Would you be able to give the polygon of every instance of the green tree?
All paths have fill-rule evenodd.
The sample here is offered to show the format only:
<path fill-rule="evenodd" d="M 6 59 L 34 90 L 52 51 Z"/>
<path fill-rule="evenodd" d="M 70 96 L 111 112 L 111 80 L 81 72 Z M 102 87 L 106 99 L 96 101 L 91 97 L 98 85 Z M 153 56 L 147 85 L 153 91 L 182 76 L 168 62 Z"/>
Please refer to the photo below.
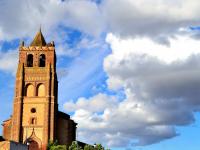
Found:
<path fill-rule="evenodd" d="M 67 150 L 66 145 L 55 145 L 57 146 L 52 146 L 50 150 Z"/>
<path fill-rule="evenodd" d="M 47 148 L 49 150 L 51 149 L 51 147 L 58 145 L 57 142 L 57 140 L 55 141 L 50 140 L 48 143 Z"/>
<path fill-rule="evenodd" d="M 78 145 L 77 141 L 73 141 L 71 145 L 71 147 L 70 145 L 68 149 L 71 150 L 84 150 Z"/>
<path fill-rule="evenodd" d="M 94 150 L 94 146 L 89 145 L 85 145 L 84 148 L 84 150 Z"/>
<path fill-rule="evenodd" d="M 100 144 L 95 144 L 94 149 L 95 150 L 104 150 L 104 147 Z"/>
<path fill-rule="evenodd" d="M 58 142 L 57 141 L 53 142 L 54 141 L 49 141 L 47 148 L 49 150 L 67 150 L 66 145 L 58 145 Z"/>

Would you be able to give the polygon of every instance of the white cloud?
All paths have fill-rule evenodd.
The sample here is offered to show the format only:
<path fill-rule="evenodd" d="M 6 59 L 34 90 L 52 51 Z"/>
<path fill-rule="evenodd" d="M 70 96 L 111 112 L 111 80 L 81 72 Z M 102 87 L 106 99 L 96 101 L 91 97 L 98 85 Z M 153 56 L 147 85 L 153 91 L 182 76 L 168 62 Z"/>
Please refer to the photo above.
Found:
<path fill-rule="evenodd" d="M 104 62 L 105 69 L 107 73 L 108 73 L 114 74 L 115 69 L 118 68 L 117 73 L 132 74 L 134 70 L 140 71 L 145 68 L 138 68 L 138 66 L 141 66 L 150 61 L 148 59 L 152 59 L 151 64 L 148 65 L 151 66 L 151 67 L 158 62 L 154 62 L 154 60 L 159 61 L 161 61 L 159 63 L 166 65 L 172 63 L 176 63 L 175 61 L 180 60 L 178 61 L 183 61 L 191 55 L 194 55 L 200 53 L 200 44 L 199 40 L 191 38 L 191 37 L 185 35 L 184 37 L 177 36 L 176 38 L 171 38 L 170 41 L 171 45 L 170 46 L 162 45 L 156 43 L 152 41 L 148 38 L 143 38 L 131 39 L 131 38 L 127 40 L 118 38 L 112 34 L 108 34 L 107 38 L 107 42 L 110 43 L 112 50 L 112 54 L 107 57 Z M 112 75 L 108 81 L 108 84 L 111 89 L 119 88 L 121 87 L 119 86 L 123 84 L 122 81 L 118 78 L 119 77 Z M 149 68 L 150 71 L 153 68 Z M 158 66 L 153 66 L 156 67 Z"/>
<path fill-rule="evenodd" d="M 16 38 L 20 38 L 34 35 L 38 29 L 40 25 L 40 23 L 47 34 L 48 31 L 48 35 L 52 35 L 56 32 L 52 33 L 57 26 L 61 24 L 66 27 L 70 27 L 75 28 L 85 33 L 93 35 L 97 35 L 101 33 L 104 27 L 104 23 L 103 23 L 101 15 L 97 6 L 95 2 L 87 1 L 83 0 L 79 0 L 73 1 L 75 0 L 65 1 L 61 2 L 60 0 L 47 0 L 35 1 L 29 0 L 31 1 L 23 0 L 19 1 L 15 0 L 1 0 L 0 11 L 1 15 L 0 19 L 2 20 L 0 24 L 0 30 L 1 40 L 10 40 Z"/>
<path fill-rule="evenodd" d="M 154 56 L 161 60 L 166 62 L 169 63 L 178 59 L 184 59 L 188 57 L 188 56 L 192 54 L 196 54 L 200 52 L 200 42 L 198 39 L 194 39 L 189 36 L 190 35 L 178 36 L 169 39 L 170 43 L 171 43 L 170 46 L 169 46 L 158 44 L 154 42 L 149 38 L 141 38 L 131 39 L 133 38 L 125 39 L 120 39 L 111 33 L 107 35 L 106 41 L 111 44 L 113 53 L 113 55 L 108 56 L 110 57 L 115 56 L 115 59 L 122 59 L 122 60 L 126 57 L 128 57 L 131 53 L 138 54 L 146 54 L 152 56 Z"/>
<path fill-rule="evenodd" d="M 6 52 L 1 52 L 0 50 L 0 70 L 10 73 L 12 73 L 14 76 L 15 71 L 16 72 L 17 67 L 18 53 L 17 55 L 18 51 L 16 50 L 10 50 Z"/>
<path fill-rule="evenodd" d="M 116 97 L 112 96 L 109 96 L 104 94 L 98 93 L 100 94 L 93 96 L 95 97 L 90 97 L 89 99 L 83 98 L 85 97 L 79 98 L 76 102 L 75 104 L 73 101 L 66 102 L 64 105 L 65 110 L 69 112 L 73 112 L 80 109 L 88 110 L 90 112 L 103 112 L 108 106 L 108 108 L 113 107 L 115 107 L 117 103 L 117 101 Z"/>
<path fill-rule="evenodd" d="M 108 76 L 107 82 L 110 89 L 117 91 L 120 89 L 124 89 L 125 97 L 122 101 L 118 101 L 113 108 L 110 100 L 111 98 L 105 94 L 102 98 L 97 95 L 87 99 L 85 98 L 81 98 L 76 102 L 70 102 L 66 103 L 67 108 L 72 111 L 76 111 L 73 117 L 79 124 L 79 138 L 84 141 L 97 142 L 102 142 L 108 146 L 112 147 L 119 146 L 126 146 L 130 144 L 135 145 L 147 145 L 159 142 L 163 140 L 169 139 L 179 135 L 176 131 L 175 126 L 185 126 L 194 122 L 194 112 L 200 110 L 200 96 L 198 91 L 200 90 L 200 82 L 199 78 L 200 74 L 200 65 L 199 43 L 198 41 L 187 36 L 182 37 L 178 36 L 170 39 L 171 45 L 169 46 L 161 45 L 152 41 L 148 38 L 124 39 L 117 37 L 112 34 L 108 34 L 107 41 L 110 45 L 113 52 L 104 59 L 104 68 Z M 101 113 L 98 113 L 99 109 L 95 107 L 96 105 L 92 104 L 93 100 L 100 103 L 103 101 L 108 103 L 101 108 Z M 91 108 L 94 105 L 94 109 Z"/>
<path fill-rule="evenodd" d="M 147 36 L 161 43 L 169 44 L 168 39 L 169 36 L 172 36 L 178 32 L 180 28 L 186 28 L 190 26 L 198 26 L 200 21 L 199 18 L 199 8 L 200 4 L 198 0 L 175 0 L 171 1 L 161 0 L 142 0 L 138 1 L 128 0 L 117 0 L 117 4 L 115 0 L 105 0 L 102 5 L 102 11 L 106 19 L 109 28 L 112 33 L 119 35 L 123 37 L 130 37 Z"/>
<path fill-rule="evenodd" d="M 98 35 L 107 31 L 124 37 L 128 37 L 149 36 L 154 40 L 161 43 L 169 44 L 168 37 L 172 36 L 178 32 L 180 32 L 180 29 L 199 25 L 199 2 L 196 0 L 178 0 L 174 1 L 156 0 L 143 0 L 139 1 L 123 0 L 118 0 L 116 5 L 116 0 L 107 0 L 97 5 L 94 1 L 86 0 L 69 0 L 65 1 L 55 0 L 28 1 L 24 0 L 19 1 L 13 0 L 2 0 L 0 7 L 0 14 L 5 14 L 0 17 L 2 21 L 0 24 L 0 34 L 2 40 L 32 36 L 42 23 L 42 27 L 48 35 L 54 34 L 54 29 L 59 25 L 63 25 L 66 27 L 70 27 L 91 35 Z M 15 23 L 14 26 L 13 28 L 13 22 Z"/>
<path fill-rule="evenodd" d="M 89 33 L 93 35 L 97 35 L 101 33 L 103 31 L 104 27 L 104 23 L 102 19 L 103 19 L 98 7 L 96 4 L 96 3 L 89 1 L 77 0 L 75 1 L 69 1 L 65 4 L 67 4 L 66 9 L 66 13 L 65 11 L 66 17 L 65 15 L 66 19 L 62 21 L 67 24 L 66 25 L 70 26 L 74 28 L 80 29 L 82 31 L 86 33 Z"/>
<path fill-rule="evenodd" d="M 64 56 L 71 57 L 75 57 L 79 55 L 80 51 L 79 51 L 75 49 L 69 48 L 68 44 L 66 43 L 62 44 L 58 44 L 56 47 L 56 52 L 57 56 Z"/>
<path fill-rule="evenodd" d="M 99 38 L 91 39 L 90 37 L 83 35 L 85 36 L 81 36 L 80 41 L 77 41 L 76 44 L 74 44 L 71 48 L 68 44 L 65 40 L 66 40 L 66 36 L 65 39 L 60 39 L 60 40 L 57 44 L 56 49 L 56 53 L 58 56 L 62 56 L 75 57 L 79 55 L 81 51 L 91 50 L 101 48 L 99 47 L 104 48 L 105 48 L 106 45 L 105 44 L 103 40 Z"/>

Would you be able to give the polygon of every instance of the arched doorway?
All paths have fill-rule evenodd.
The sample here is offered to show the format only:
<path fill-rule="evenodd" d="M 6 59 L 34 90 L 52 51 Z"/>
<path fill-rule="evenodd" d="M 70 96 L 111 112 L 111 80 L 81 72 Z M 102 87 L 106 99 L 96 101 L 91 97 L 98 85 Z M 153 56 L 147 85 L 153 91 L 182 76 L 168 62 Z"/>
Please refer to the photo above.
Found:
<path fill-rule="evenodd" d="M 40 150 L 39 145 L 37 142 L 31 139 L 29 141 L 29 150 Z"/>
<path fill-rule="evenodd" d="M 27 139 L 26 139 L 24 143 L 27 145 L 28 145 L 28 150 L 41 150 L 41 144 L 42 146 L 41 141 L 36 135 L 34 129 L 33 130 L 31 136 Z"/>

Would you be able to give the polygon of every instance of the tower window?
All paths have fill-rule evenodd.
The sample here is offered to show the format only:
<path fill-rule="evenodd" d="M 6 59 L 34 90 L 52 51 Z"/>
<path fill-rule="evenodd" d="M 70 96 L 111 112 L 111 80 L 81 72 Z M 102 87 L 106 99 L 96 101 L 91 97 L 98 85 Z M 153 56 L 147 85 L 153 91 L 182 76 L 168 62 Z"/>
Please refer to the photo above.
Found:
<path fill-rule="evenodd" d="M 39 67 L 45 67 L 45 64 L 46 58 L 44 54 L 41 54 L 39 57 Z"/>
<path fill-rule="evenodd" d="M 28 54 L 27 59 L 27 67 L 33 67 L 33 55 L 32 54 Z"/>
<path fill-rule="evenodd" d="M 31 125 L 35 125 L 36 123 L 36 118 L 31 118 L 30 123 Z"/>

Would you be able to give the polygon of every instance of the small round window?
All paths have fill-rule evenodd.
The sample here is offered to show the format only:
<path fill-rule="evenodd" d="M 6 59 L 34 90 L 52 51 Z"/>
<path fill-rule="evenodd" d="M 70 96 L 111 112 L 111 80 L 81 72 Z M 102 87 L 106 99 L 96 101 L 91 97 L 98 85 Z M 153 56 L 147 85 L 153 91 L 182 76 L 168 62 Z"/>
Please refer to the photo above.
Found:
<path fill-rule="evenodd" d="M 34 108 L 32 108 L 31 111 L 31 113 L 36 113 L 36 109 Z"/>

